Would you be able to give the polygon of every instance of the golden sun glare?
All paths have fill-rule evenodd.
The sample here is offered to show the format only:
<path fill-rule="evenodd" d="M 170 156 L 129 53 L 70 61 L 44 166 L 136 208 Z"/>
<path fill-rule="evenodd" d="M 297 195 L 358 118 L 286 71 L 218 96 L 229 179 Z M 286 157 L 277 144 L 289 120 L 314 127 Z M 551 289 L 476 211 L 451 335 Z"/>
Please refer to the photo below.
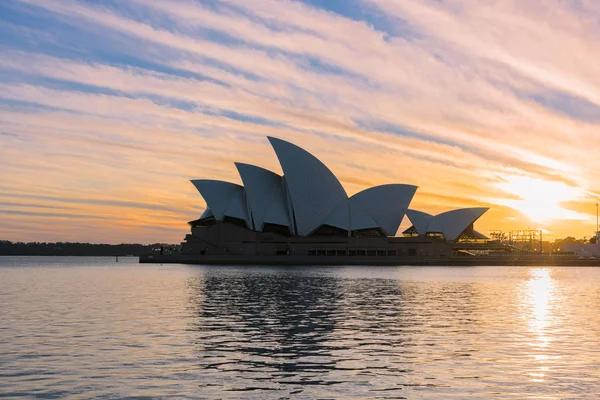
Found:
<path fill-rule="evenodd" d="M 506 177 L 503 181 L 497 184 L 498 188 L 506 192 L 519 197 L 519 199 L 498 199 L 497 203 L 510 207 L 520 212 L 531 221 L 537 223 L 547 223 L 553 220 L 586 220 L 589 218 L 585 215 L 565 208 L 560 203 L 581 199 L 581 192 L 578 188 L 572 187 L 562 182 L 550 181 L 523 176 L 514 175 Z"/>

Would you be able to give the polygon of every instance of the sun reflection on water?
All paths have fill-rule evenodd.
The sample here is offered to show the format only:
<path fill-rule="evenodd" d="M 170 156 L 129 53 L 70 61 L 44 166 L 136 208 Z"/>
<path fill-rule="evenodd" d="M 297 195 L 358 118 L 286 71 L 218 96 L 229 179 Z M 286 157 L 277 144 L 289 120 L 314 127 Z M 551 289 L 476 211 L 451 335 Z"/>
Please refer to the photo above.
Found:
<path fill-rule="evenodd" d="M 530 271 L 530 279 L 527 283 L 527 290 L 526 295 L 529 309 L 528 322 L 531 331 L 537 333 L 540 340 L 540 346 L 544 347 L 547 346 L 549 339 L 546 330 L 550 326 L 552 317 L 551 312 L 552 302 L 554 297 L 555 283 L 552 278 L 548 269 L 539 268 Z"/>
<path fill-rule="evenodd" d="M 552 330 L 556 323 L 556 315 L 552 312 L 556 301 L 556 283 L 551 274 L 551 270 L 546 268 L 537 268 L 529 271 L 530 276 L 524 285 L 523 308 L 522 313 L 528 327 L 531 338 L 527 343 L 532 347 L 531 356 L 539 365 L 538 371 L 529 372 L 532 380 L 538 382 L 542 381 L 549 367 L 545 364 L 550 358 L 550 351 L 549 347 L 553 339 Z"/>

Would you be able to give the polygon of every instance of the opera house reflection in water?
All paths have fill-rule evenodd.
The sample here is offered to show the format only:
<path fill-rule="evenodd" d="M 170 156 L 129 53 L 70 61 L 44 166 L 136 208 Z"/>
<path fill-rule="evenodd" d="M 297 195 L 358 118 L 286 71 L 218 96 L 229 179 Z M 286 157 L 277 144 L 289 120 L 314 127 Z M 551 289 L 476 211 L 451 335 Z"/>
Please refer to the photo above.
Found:
<path fill-rule="evenodd" d="M 308 277 L 297 275 L 292 279 L 275 268 L 260 274 L 248 273 L 243 275 L 237 274 L 207 273 L 204 277 L 195 279 L 190 283 L 191 299 L 198 311 L 192 328 L 198 332 L 197 342 L 199 351 L 204 355 L 201 359 L 202 366 L 209 370 L 245 373 L 249 379 L 260 381 L 262 377 L 277 378 L 293 377 L 295 371 L 317 371 L 333 367 L 335 363 L 330 353 L 336 346 L 325 345 L 327 335 L 331 333 L 338 319 L 336 313 L 339 294 L 336 280 L 332 278 L 320 279 L 318 286 Z M 262 386 L 268 389 L 272 382 L 265 382 Z"/>
<path fill-rule="evenodd" d="M 274 390 L 299 384 L 306 395 L 306 386 L 343 385 L 358 385 L 371 385 L 377 380 L 385 389 L 389 395 L 395 390 L 403 391 L 408 387 L 434 388 L 446 384 L 443 379 L 416 382 L 413 376 L 435 376 L 438 368 L 455 364 L 456 359 L 470 357 L 475 350 L 460 325 L 473 323 L 476 294 L 473 285 L 467 282 L 435 283 L 427 286 L 385 277 L 367 277 L 370 272 L 357 269 L 332 272 L 322 270 L 305 272 L 283 268 L 244 269 L 232 267 L 228 269 L 205 270 L 201 277 L 193 278 L 188 285 L 190 292 L 190 309 L 195 311 L 192 328 L 197 334 L 195 341 L 200 357 L 200 366 L 215 379 L 223 380 L 223 386 L 231 385 L 230 390 L 243 390 L 246 381 L 252 381 L 256 390 Z M 453 343 L 451 348 L 437 348 L 446 339 Z M 439 353 L 433 358 L 438 361 L 427 360 L 437 349 Z M 393 278 L 394 269 L 388 269 L 385 274 Z"/>

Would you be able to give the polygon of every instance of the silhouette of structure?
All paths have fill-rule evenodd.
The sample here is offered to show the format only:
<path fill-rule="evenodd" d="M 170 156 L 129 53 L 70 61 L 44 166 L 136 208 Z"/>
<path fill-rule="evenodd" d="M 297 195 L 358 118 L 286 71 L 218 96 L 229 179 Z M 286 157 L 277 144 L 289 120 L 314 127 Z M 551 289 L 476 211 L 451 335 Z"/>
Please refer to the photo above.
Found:
<path fill-rule="evenodd" d="M 283 175 L 249 164 L 235 163 L 243 184 L 206 179 L 191 180 L 206 202 L 207 207 L 199 219 L 189 222 L 191 230 L 182 244 L 179 258 L 187 262 L 213 263 L 228 260 L 260 263 L 276 259 L 278 263 L 312 262 L 319 259 L 328 259 L 327 263 L 346 263 L 350 260 L 366 261 L 377 259 L 377 263 L 411 262 L 430 257 L 448 257 L 452 255 L 452 244 L 463 239 L 486 238 L 473 229 L 473 224 L 488 208 L 472 208 L 456 210 L 434 216 L 408 208 L 417 189 L 416 185 L 390 184 L 368 188 L 350 197 L 336 177 L 320 160 L 302 148 L 280 139 L 268 137 L 282 167 Z M 413 225 L 403 236 L 395 236 L 406 213 Z"/>

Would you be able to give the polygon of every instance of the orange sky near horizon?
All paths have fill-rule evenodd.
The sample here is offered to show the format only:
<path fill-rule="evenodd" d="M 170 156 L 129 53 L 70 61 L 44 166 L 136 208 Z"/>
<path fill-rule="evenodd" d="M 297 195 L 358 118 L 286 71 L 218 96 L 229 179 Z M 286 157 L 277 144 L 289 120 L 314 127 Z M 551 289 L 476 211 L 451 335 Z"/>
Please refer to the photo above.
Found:
<path fill-rule="evenodd" d="M 0 3 L 0 239 L 19 241 L 179 243 L 190 229 L 185 222 L 198 218 L 206 205 L 189 180 L 207 177 L 241 183 L 233 161 L 259 165 L 282 173 L 266 136 L 279 137 L 305 148 L 326 164 L 341 181 L 349 195 L 378 184 L 405 183 L 420 186 L 410 207 L 434 214 L 458 207 L 486 206 L 491 208 L 474 226 L 485 235 L 490 230 L 544 229 L 545 239 L 592 236 L 596 228 L 596 205 L 600 196 L 600 160 L 595 149 L 600 148 L 600 36 L 600 8 L 595 1 L 434 1 L 350 0 L 346 2 L 273 0 L 237 1 L 142 0 L 93 2 L 82 0 L 11 0 Z"/>

